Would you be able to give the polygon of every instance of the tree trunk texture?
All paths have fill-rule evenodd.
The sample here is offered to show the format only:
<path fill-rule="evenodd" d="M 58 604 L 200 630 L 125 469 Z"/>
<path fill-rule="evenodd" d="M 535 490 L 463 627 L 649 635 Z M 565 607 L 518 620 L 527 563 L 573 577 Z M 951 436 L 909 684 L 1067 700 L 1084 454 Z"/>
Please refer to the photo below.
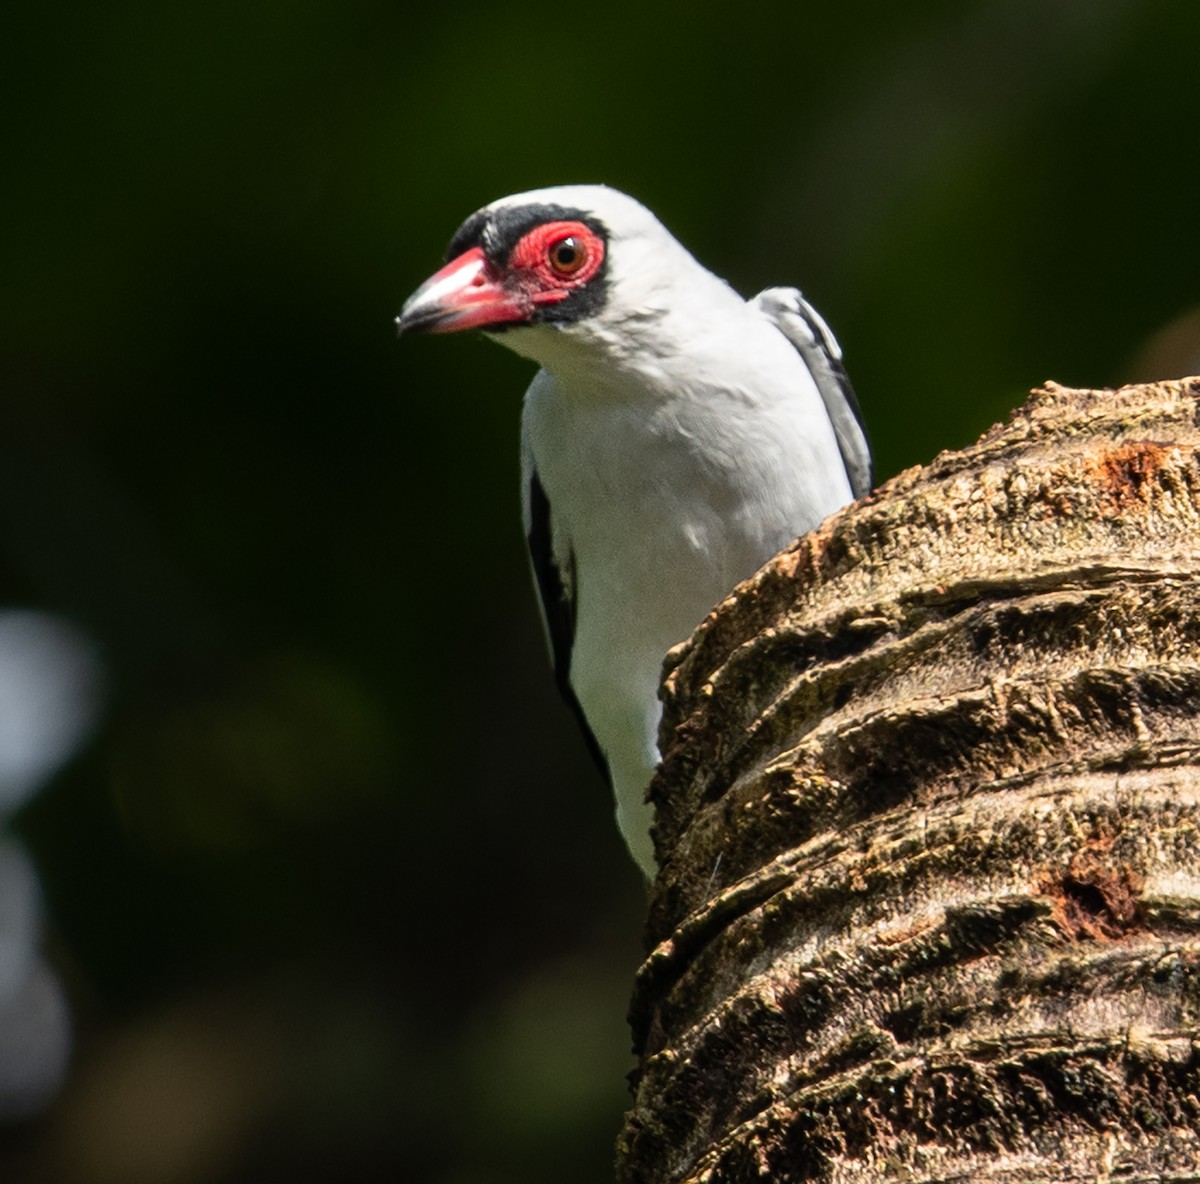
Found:
<path fill-rule="evenodd" d="M 1048 387 L 972 447 L 903 473 L 792 546 L 728 598 L 669 660 L 661 773 L 653 785 L 661 866 L 631 1015 L 640 1058 L 635 1101 L 621 1138 L 619 1176 L 624 1182 L 1200 1180 L 1200 415 L 1200 378 L 1108 391 Z"/>

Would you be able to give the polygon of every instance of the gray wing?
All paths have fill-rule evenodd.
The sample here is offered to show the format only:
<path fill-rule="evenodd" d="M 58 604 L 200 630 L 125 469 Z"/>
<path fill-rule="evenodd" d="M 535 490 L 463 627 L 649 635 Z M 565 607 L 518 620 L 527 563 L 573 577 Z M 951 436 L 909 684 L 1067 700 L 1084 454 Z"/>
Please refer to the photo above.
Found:
<path fill-rule="evenodd" d="M 799 290 L 792 288 L 771 288 L 762 292 L 750 302 L 772 321 L 799 352 L 813 377 L 834 430 L 853 494 L 857 499 L 869 492 L 873 484 L 873 466 L 869 443 L 859 405 L 843 364 L 840 346 L 822 317 L 803 297 Z"/>

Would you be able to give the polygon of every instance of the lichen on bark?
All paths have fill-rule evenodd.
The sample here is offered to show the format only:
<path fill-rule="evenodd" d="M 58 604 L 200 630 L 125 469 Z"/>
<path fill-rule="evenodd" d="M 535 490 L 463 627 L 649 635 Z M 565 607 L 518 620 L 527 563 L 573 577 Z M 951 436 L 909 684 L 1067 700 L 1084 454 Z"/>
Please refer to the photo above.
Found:
<path fill-rule="evenodd" d="M 652 897 L 648 945 L 631 1012 L 640 1060 L 634 1103 L 621 1138 L 619 1177 L 630 1184 L 758 1181 L 1200 1179 L 1200 445 L 1200 379 L 1083 392 L 1051 384 L 973 446 L 904 472 L 782 553 L 716 609 L 667 665 L 661 771 L 652 789 L 661 872 Z"/>

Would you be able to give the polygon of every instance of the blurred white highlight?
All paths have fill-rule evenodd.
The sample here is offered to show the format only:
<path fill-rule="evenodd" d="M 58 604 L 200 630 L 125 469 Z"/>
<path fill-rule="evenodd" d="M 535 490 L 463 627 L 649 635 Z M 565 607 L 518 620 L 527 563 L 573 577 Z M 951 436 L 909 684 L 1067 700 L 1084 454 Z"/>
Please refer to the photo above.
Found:
<path fill-rule="evenodd" d="M 94 646 L 76 626 L 61 618 L 30 610 L 0 610 L 0 812 L 7 813 L 16 809 L 71 757 L 92 727 L 99 711 L 100 665 Z"/>
<path fill-rule="evenodd" d="M 76 625 L 63 619 L 32 610 L 0 610 L 0 826 L 73 756 L 97 722 L 101 697 L 101 667 L 95 647 Z M 38 951 L 41 909 L 39 885 L 32 860 L 14 839 L 0 835 L 0 1121 L 15 1121 L 34 1116 L 52 1100 L 65 1079 L 71 1046 L 70 1016 L 61 983 Z"/>

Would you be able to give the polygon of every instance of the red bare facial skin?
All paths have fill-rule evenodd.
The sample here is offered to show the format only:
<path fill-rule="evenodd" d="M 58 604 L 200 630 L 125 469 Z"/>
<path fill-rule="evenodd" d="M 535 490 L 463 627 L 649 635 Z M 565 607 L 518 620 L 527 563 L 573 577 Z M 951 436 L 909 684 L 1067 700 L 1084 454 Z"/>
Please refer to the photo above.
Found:
<path fill-rule="evenodd" d="M 535 303 L 545 303 L 560 300 L 588 282 L 601 267 L 604 257 L 604 242 L 594 231 L 583 223 L 566 221 L 547 223 L 532 230 L 519 240 L 510 257 L 509 268 L 533 288 Z M 556 249 L 570 242 L 575 257 L 568 269 L 556 263 Z"/>
<path fill-rule="evenodd" d="M 597 273 L 604 260 L 604 242 L 593 230 L 580 222 L 552 222 L 534 228 L 518 241 L 503 272 L 496 268 L 479 247 L 471 248 L 439 270 L 409 298 L 396 322 L 399 332 L 447 333 L 476 328 L 529 324 L 539 307 L 559 302 L 588 282 Z"/>

